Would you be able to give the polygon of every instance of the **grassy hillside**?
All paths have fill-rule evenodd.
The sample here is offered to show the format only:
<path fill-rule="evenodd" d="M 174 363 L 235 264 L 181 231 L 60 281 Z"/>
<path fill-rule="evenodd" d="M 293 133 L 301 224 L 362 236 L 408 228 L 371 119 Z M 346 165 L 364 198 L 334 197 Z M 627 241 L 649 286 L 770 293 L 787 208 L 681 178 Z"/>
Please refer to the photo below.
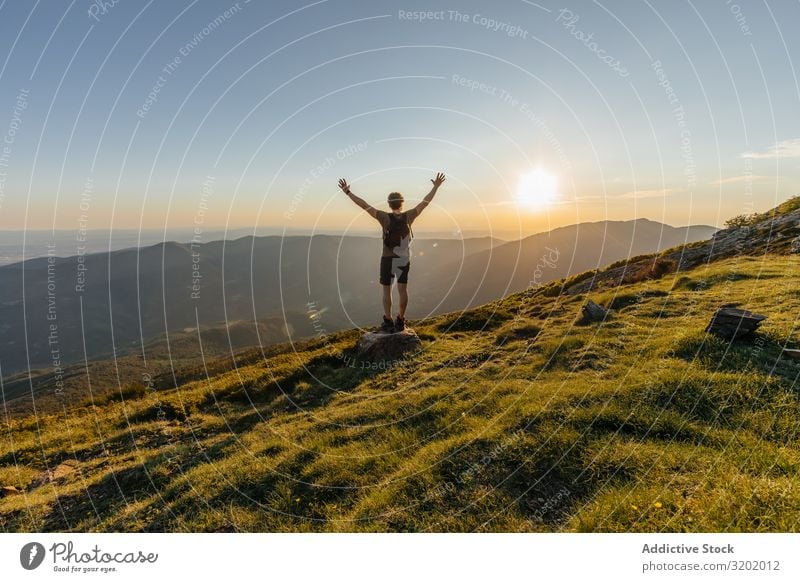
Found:
<path fill-rule="evenodd" d="M 202 364 L 201 352 L 206 359 L 212 360 L 215 368 L 233 369 L 235 353 L 261 343 L 266 345 L 286 340 L 286 322 L 308 317 L 305 313 L 287 312 L 285 317 L 266 318 L 255 324 L 251 321 L 229 321 L 226 325 L 202 326 L 199 331 L 194 328 L 169 334 L 140 346 L 125 346 L 117 351 L 116 357 L 96 358 L 85 363 L 65 366 L 59 374 L 51 368 L 36 370 L 31 373 L 21 373 L 1 380 L 4 413 L 11 418 L 26 416 L 35 412 L 41 415 L 61 411 L 65 408 L 129 397 L 146 391 L 141 379 L 146 375 L 151 376 L 154 387 L 159 389 L 172 386 L 194 367 Z"/>
<path fill-rule="evenodd" d="M 5 531 L 388 531 L 800 531 L 799 361 L 782 357 L 783 347 L 799 348 L 800 254 L 767 254 L 755 243 L 733 256 L 675 271 L 651 271 L 619 285 L 566 293 L 573 280 L 525 292 L 462 314 L 448 314 L 414 324 L 425 349 L 386 369 L 362 368 L 353 351 L 358 332 L 344 332 L 240 357 L 238 370 L 187 368 L 175 390 L 146 386 L 126 398 L 70 411 L 68 415 L 8 420 L 0 446 L 0 485 L 14 485 L 24 492 L 0 499 L 0 523 Z M 769 316 L 753 339 L 728 343 L 703 332 L 715 308 L 723 304 L 740 306 Z M 586 298 L 612 307 L 611 317 L 601 324 L 575 325 Z"/>

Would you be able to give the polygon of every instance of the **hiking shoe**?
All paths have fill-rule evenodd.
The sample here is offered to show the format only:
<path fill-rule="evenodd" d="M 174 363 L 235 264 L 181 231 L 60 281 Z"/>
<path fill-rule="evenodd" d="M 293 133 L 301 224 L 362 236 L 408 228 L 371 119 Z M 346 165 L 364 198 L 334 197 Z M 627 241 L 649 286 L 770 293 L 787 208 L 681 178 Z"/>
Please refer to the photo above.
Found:
<path fill-rule="evenodd" d="M 395 329 L 395 330 L 399 332 L 404 330 L 405 328 L 405 318 L 400 318 L 402 317 L 398 316 L 394 325 Z"/>
<path fill-rule="evenodd" d="M 395 332 L 394 323 L 391 318 L 383 317 L 383 322 L 379 330 L 386 333 L 391 333 Z"/>

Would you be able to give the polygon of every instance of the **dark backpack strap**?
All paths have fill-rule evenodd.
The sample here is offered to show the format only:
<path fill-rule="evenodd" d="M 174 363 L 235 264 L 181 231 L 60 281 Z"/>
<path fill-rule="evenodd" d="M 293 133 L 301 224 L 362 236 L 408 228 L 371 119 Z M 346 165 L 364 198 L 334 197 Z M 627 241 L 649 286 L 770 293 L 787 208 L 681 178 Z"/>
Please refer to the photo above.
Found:
<path fill-rule="evenodd" d="M 406 222 L 409 229 L 410 234 L 410 238 L 414 238 L 413 230 L 411 224 L 408 220 L 408 212 L 404 212 L 403 215 L 405 222 Z"/>
<path fill-rule="evenodd" d="M 387 220 L 386 225 L 384 229 L 383 238 L 384 244 L 388 246 L 388 239 L 392 231 L 394 223 L 394 218 L 393 213 L 389 212 L 387 215 Z"/>

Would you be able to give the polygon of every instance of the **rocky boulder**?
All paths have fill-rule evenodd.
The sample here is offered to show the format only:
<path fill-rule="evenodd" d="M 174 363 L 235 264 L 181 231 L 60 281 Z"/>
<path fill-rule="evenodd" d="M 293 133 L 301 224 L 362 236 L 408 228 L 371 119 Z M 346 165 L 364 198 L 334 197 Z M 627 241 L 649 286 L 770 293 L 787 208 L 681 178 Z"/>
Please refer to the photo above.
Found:
<path fill-rule="evenodd" d="M 14 486 L 2 486 L 0 489 L 0 497 L 5 497 L 15 495 L 21 495 L 23 492 Z"/>
<path fill-rule="evenodd" d="M 800 360 L 800 349 L 792 349 L 787 348 L 783 349 L 783 356 L 793 359 L 798 360 Z"/>
<path fill-rule="evenodd" d="M 422 344 L 420 339 L 414 330 L 409 327 L 400 332 L 390 333 L 377 331 L 365 333 L 358 342 L 357 351 L 359 359 L 375 363 L 390 363 L 398 361 L 411 352 L 419 350 Z"/>
<path fill-rule="evenodd" d="M 603 321 L 608 318 L 609 314 L 608 310 L 591 300 L 589 300 L 583 305 L 581 315 L 578 321 L 579 324 L 586 324 Z"/>
<path fill-rule="evenodd" d="M 766 317 L 749 311 L 733 308 L 722 307 L 717 309 L 706 329 L 706 331 L 725 339 L 736 339 L 752 334 Z"/>

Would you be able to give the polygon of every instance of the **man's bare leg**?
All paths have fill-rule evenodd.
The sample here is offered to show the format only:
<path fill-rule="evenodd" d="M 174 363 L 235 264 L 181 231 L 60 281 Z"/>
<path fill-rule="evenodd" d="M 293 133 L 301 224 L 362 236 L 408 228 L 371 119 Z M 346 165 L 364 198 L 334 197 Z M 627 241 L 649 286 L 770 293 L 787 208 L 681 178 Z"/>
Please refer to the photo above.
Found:
<path fill-rule="evenodd" d="M 384 316 L 388 319 L 392 318 L 391 314 L 392 302 L 391 289 L 391 285 L 382 285 L 383 295 L 382 297 L 383 301 Z"/>
<path fill-rule="evenodd" d="M 401 319 L 405 319 L 405 314 L 408 303 L 407 284 L 398 283 L 397 286 L 399 298 L 399 316 Z"/>

